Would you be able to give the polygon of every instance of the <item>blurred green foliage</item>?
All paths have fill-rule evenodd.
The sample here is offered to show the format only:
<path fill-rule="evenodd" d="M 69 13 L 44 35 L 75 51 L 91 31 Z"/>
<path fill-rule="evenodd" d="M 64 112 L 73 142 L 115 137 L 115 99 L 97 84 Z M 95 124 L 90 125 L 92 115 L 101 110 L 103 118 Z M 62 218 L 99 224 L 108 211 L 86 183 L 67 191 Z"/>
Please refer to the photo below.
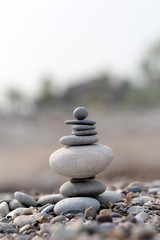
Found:
<path fill-rule="evenodd" d="M 150 108 L 157 107 L 160 103 L 160 40 L 147 52 L 139 66 L 140 68 L 141 78 L 143 79 L 144 85 L 140 87 L 136 86 L 136 84 L 131 84 L 130 77 L 126 79 L 121 79 L 121 77 L 115 77 L 110 74 L 102 73 L 89 78 L 83 79 L 70 87 L 62 94 L 58 95 L 56 91 L 56 87 L 52 78 L 47 76 L 42 79 L 38 96 L 34 98 L 33 104 L 36 108 L 41 110 L 57 108 L 67 108 L 81 105 L 93 107 L 96 109 L 103 108 L 103 110 L 109 107 L 122 109 L 145 108 Z M 17 108 L 24 99 L 23 94 L 15 88 L 9 90 L 6 95 L 13 108 Z M 135 79 L 135 83 L 138 81 Z"/>

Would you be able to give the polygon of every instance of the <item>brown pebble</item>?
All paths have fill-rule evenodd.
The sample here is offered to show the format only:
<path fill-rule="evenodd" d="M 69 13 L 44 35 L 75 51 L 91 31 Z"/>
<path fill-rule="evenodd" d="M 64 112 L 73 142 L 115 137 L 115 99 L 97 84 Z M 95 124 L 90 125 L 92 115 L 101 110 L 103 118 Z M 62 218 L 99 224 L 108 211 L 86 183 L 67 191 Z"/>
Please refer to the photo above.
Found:
<path fill-rule="evenodd" d="M 38 219 L 39 223 L 45 223 L 49 222 L 49 219 L 45 216 L 40 216 Z"/>
<path fill-rule="evenodd" d="M 85 218 L 86 219 L 90 218 L 94 219 L 96 216 L 96 209 L 92 206 L 86 209 L 84 214 Z"/>
<path fill-rule="evenodd" d="M 75 214 L 68 214 L 64 217 L 70 219 L 71 219 L 75 217 Z"/>
<path fill-rule="evenodd" d="M 110 210 L 112 209 L 102 209 L 99 214 L 100 215 L 109 215 L 114 213 Z"/>
<path fill-rule="evenodd" d="M 101 223 L 106 222 L 112 222 L 112 217 L 109 215 L 99 215 L 96 217 L 96 221 Z"/>
<path fill-rule="evenodd" d="M 22 215 L 31 215 L 32 213 L 32 209 L 28 208 L 26 208 L 22 213 Z"/>

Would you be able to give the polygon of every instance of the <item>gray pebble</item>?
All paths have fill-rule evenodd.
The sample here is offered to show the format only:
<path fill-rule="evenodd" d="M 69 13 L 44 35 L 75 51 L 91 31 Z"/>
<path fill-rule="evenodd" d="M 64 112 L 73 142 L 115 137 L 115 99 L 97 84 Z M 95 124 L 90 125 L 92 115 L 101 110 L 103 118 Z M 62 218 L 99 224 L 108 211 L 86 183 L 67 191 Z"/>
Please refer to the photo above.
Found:
<path fill-rule="evenodd" d="M 105 184 L 99 181 L 92 179 L 88 180 L 86 180 L 74 183 L 69 181 L 63 184 L 60 188 L 60 193 L 66 197 L 94 197 L 102 193 L 106 190 L 106 188 Z"/>
<path fill-rule="evenodd" d="M 133 206 L 131 207 L 127 210 L 128 215 L 129 214 L 137 214 L 141 212 L 144 212 L 144 208 L 139 206 Z"/>
<path fill-rule="evenodd" d="M 93 120 L 69 120 L 65 121 L 65 124 L 72 124 L 85 125 L 94 125 L 97 123 Z"/>
<path fill-rule="evenodd" d="M 51 204 L 55 204 L 61 200 L 65 199 L 65 197 L 60 194 L 49 194 L 51 195 L 46 195 L 39 198 L 38 203 L 38 205 L 42 206 L 49 203 Z"/>
<path fill-rule="evenodd" d="M 65 217 L 62 215 L 58 216 L 57 216 L 51 220 L 51 224 L 56 224 L 54 223 L 60 222 L 60 223 L 65 220 Z"/>
<path fill-rule="evenodd" d="M 22 215 L 17 217 L 16 217 L 13 222 L 13 225 L 16 225 L 17 227 L 21 227 L 28 224 L 32 224 L 34 222 L 35 218 L 35 216 L 31 215 Z"/>
<path fill-rule="evenodd" d="M 0 222 L 0 233 L 17 233 L 17 231 L 14 227 L 14 226 L 8 223 Z"/>
<path fill-rule="evenodd" d="M 96 128 L 96 126 L 94 125 L 74 125 L 73 128 L 74 130 L 79 131 L 88 130 L 92 130 Z"/>
<path fill-rule="evenodd" d="M 21 203 L 28 207 L 32 206 L 35 207 L 37 206 L 37 203 L 34 198 L 22 192 L 15 192 L 14 195 L 15 198 Z"/>
<path fill-rule="evenodd" d="M 111 222 L 106 222 L 99 225 L 99 232 L 104 235 L 106 236 L 110 234 L 112 230 L 116 227 L 116 224 Z"/>
<path fill-rule="evenodd" d="M 105 191 L 105 192 L 96 197 L 96 199 L 102 204 L 100 205 L 106 204 L 107 201 L 109 201 L 113 203 L 115 203 L 121 201 L 122 201 L 122 195 L 120 193 L 113 191 Z"/>
<path fill-rule="evenodd" d="M 130 192 L 137 193 L 138 192 L 142 192 L 143 188 L 143 187 L 138 185 L 136 186 L 137 185 L 133 186 L 127 187 L 127 190 Z"/>
<path fill-rule="evenodd" d="M 64 145 L 69 146 L 84 145 L 92 144 L 98 142 L 99 140 L 100 139 L 96 136 L 75 136 L 69 135 L 71 136 L 64 136 L 60 138 L 59 142 Z"/>
<path fill-rule="evenodd" d="M 72 134 L 76 136 L 87 136 L 96 135 L 97 133 L 97 131 L 95 130 L 84 130 L 82 131 L 72 131 Z"/>
<path fill-rule="evenodd" d="M 6 202 L 2 202 L 0 205 L 0 217 L 4 217 L 10 212 L 8 204 Z"/>
<path fill-rule="evenodd" d="M 24 205 L 19 202 L 19 201 L 15 199 L 13 200 L 9 203 L 9 206 L 11 210 L 15 210 L 15 209 L 20 207 L 24 207 Z"/>
<path fill-rule="evenodd" d="M 50 205 L 44 208 L 41 212 L 42 213 L 47 213 L 51 211 L 52 209 L 53 211 L 54 206 L 55 205 L 51 204 Z"/>
<path fill-rule="evenodd" d="M 56 214 L 56 215 L 60 215 L 63 212 L 70 210 L 78 210 L 76 209 L 83 211 L 84 211 L 91 206 L 95 207 L 96 211 L 100 208 L 100 204 L 99 203 L 96 199 L 85 197 L 77 197 L 73 198 L 69 198 L 62 200 L 56 204 L 54 210 Z"/>
<path fill-rule="evenodd" d="M 75 109 L 73 113 L 73 115 L 76 119 L 81 120 L 85 119 L 86 117 L 87 119 L 88 114 L 88 110 L 84 107 L 79 107 Z"/>
<path fill-rule="evenodd" d="M 49 203 L 46 204 L 39 208 L 39 212 L 40 212 L 48 206 L 51 204 Z"/>

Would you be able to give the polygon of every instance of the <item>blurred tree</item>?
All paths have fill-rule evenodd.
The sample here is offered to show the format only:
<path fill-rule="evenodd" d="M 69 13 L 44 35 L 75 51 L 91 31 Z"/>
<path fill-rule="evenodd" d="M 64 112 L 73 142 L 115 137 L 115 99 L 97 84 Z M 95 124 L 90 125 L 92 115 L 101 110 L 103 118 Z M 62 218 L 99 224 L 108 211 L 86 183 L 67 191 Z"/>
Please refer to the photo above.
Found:
<path fill-rule="evenodd" d="M 55 93 L 55 86 L 53 84 L 53 80 L 48 77 L 47 77 L 42 80 L 40 88 L 40 92 L 37 99 L 36 100 L 36 104 L 38 108 L 42 108 L 42 107 L 44 108 L 51 107 L 51 106 L 54 102 L 56 98 Z"/>
<path fill-rule="evenodd" d="M 24 97 L 22 93 L 20 92 L 21 91 L 15 88 L 10 88 L 12 89 L 7 90 L 6 95 L 6 97 L 9 103 L 12 113 L 20 113 L 22 105 L 24 104 Z"/>
<path fill-rule="evenodd" d="M 149 50 L 148 54 L 145 57 L 141 64 L 141 69 L 145 79 L 145 81 L 146 79 L 149 86 L 150 87 L 160 87 L 160 41 L 159 41 Z"/>

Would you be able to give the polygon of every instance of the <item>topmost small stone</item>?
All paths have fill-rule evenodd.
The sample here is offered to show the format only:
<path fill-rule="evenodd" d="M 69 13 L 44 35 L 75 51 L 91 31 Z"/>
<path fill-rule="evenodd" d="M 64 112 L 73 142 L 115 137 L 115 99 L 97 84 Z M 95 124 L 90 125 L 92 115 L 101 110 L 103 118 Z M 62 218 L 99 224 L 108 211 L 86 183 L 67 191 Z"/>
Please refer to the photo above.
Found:
<path fill-rule="evenodd" d="M 78 120 L 85 120 L 83 119 L 87 118 L 88 114 L 88 110 L 84 107 L 79 107 L 75 109 L 73 113 L 73 116 Z"/>

